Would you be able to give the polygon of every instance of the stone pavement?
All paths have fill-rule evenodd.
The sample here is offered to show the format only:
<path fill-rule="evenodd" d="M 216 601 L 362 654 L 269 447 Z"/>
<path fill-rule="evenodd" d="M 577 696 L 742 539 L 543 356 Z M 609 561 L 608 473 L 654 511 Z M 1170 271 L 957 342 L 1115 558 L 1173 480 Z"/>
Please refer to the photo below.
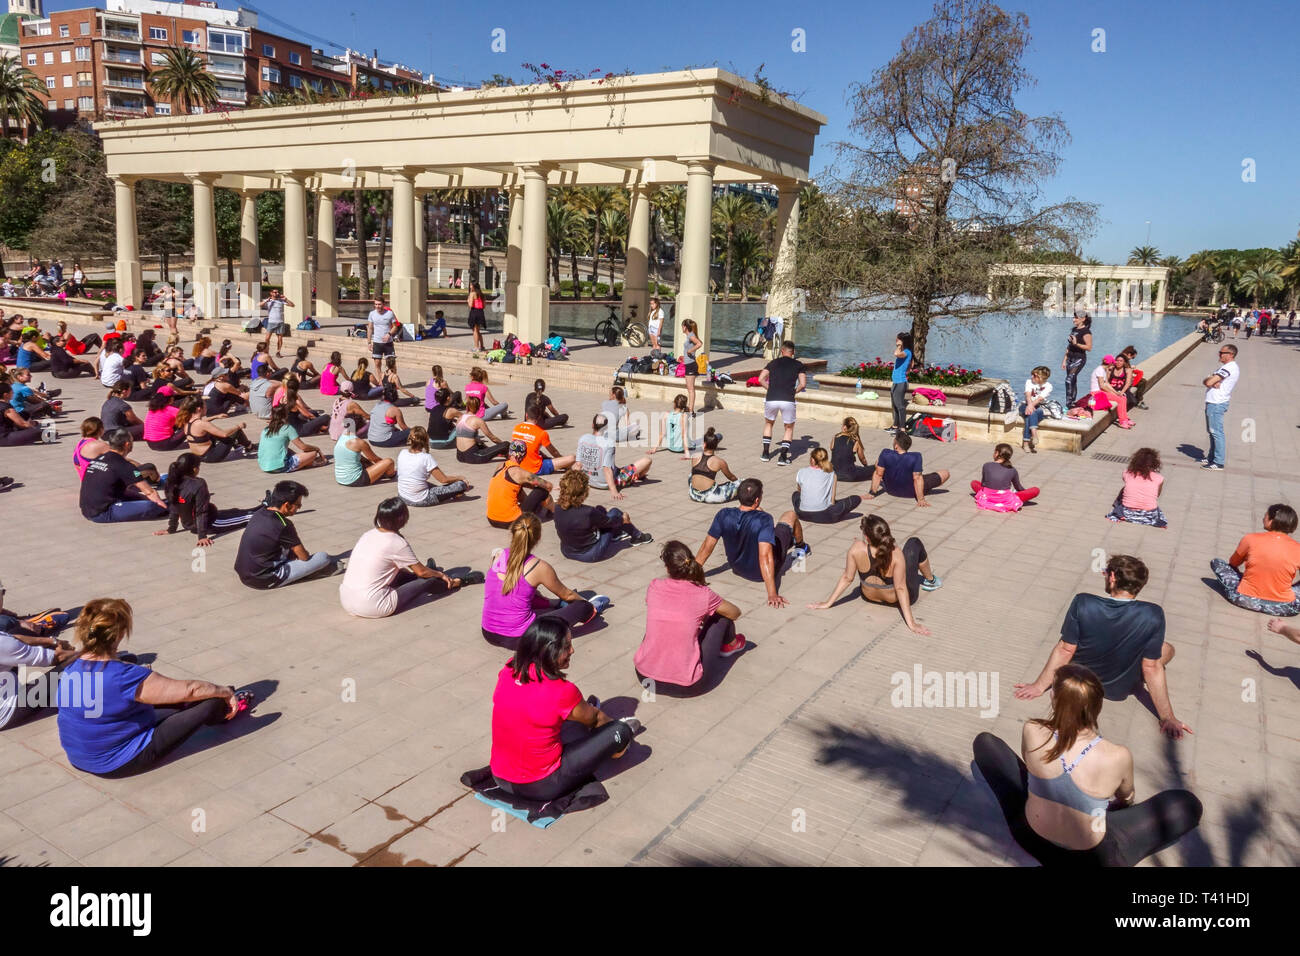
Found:
<path fill-rule="evenodd" d="M 642 636 L 644 588 L 661 570 L 657 545 L 675 536 L 697 547 L 716 508 L 691 502 L 683 489 L 688 464 L 665 453 L 656 457 L 651 481 L 619 503 L 657 541 L 592 567 L 563 559 L 548 525 L 539 549 L 569 586 L 612 596 L 604 627 L 576 640 L 570 679 L 614 714 L 637 713 L 647 730 L 606 781 L 612 800 L 543 830 L 493 816 L 457 779 L 488 759 L 493 678 L 507 655 L 481 640 L 477 590 L 440 599 L 384 621 L 357 621 L 338 608 L 335 578 L 268 593 L 243 589 L 230 569 L 238 539 L 228 535 L 196 558 L 190 536 L 151 537 L 156 525 L 97 526 L 79 517 L 70 439 L 52 447 L 0 450 L 0 470 L 23 484 L 0 496 L 7 538 L 0 567 L 11 607 L 73 606 L 92 596 L 122 595 L 137 609 L 131 648 L 164 674 L 253 686 L 260 693 L 253 717 L 199 733 L 166 764 L 136 779 L 109 782 L 70 769 L 51 717 L 0 733 L 0 858 L 14 864 L 465 865 L 679 863 L 979 864 L 1026 863 L 970 765 L 970 741 L 983 729 L 1016 744 L 1023 720 L 1045 713 L 1045 701 L 1014 701 L 1011 685 L 1037 676 L 1074 592 L 1101 589 L 1096 553 L 1133 552 L 1149 563 L 1153 578 L 1141 597 L 1163 603 L 1178 656 L 1169 671 L 1172 703 L 1196 735 L 1166 744 L 1150 714 L 1134 701 L 1105 705 L 1102 732 L 1135 752 L 1139 798 L 1171 785 L 1190 786 L 1207 805 L 1200 830 L 1154 860 L 1155 864 L 1296 864 L 1300 859 L 1300 648 L 1264 630 L 1265 617 L 1232 608 L 1205 584 L 1210 556 L 1226 556 L 1274 500 L 1296 502 L 1296 336 L 1239 342 L 1244 377 L 1232 403 L 1229 466 L 1224 474 L 1196 470 L 1186 452 L 1205 446 L 1199 381 L 1214 364 L 1205 345 L 1153 389 L 1136 430 L 1111 430 L 1081 457 L 1055 453 L 1015 456 L 1025 481 L 1045 488 L 1038 503 L 1011 517 L 975 511 L 966 486 L 990 452 L 986 444 L 918 442 L 928 468 L 949 468 L 954 478 L 925 511 L 897 498 L 874 503 L 899 538 L 922 536 L 945 586 L 921 598 L 916 615 L 934 635 L 911 635 L 895 612 L 850 599 L 823 613 L 803 609 L 830 592 L 857 522 L 809 528 L 813 554 L 781 583 L 791 607 L 768 609 L 761 589 L 711 564 L 710 585 L 745 611 L 739 627 L 756 646 L 737 658 L 721 687 L 700 699 L 643 699 L 630 659 Z M 485 525 L 481 497 L 490 468 L 446 464 L 476 482 L 475 500 L 415 511 L 406 533 L 417 551 L 446 565 L 481 568 L 506 535 Z M 300 476 L 313 492 L 296 523 L 308 548 L 338 552 L 351 547 L 391 488 L 344 489 L 322 468 Z M 977 708 L 909 709 L 891 707 L 891 675 L 925 671 L 985 671 L 997 677 L 997 716 L 981 717 Z M 1103 517 L 1119 486 L 1122 464 L 1096 456 L 1125 456 L 1146 443 L 1165 457 L 1167 531 L 1109 523 Z M 758 420 L 713 410 L 700 419 L 726 433 L 723 451 L 736 473 L 764 478 L 768 511 L 786 510 L 796 469 L 758 463 Z M 254 503 L 271 481 L 250 462 L 206 465 L 203 472 L 220 507 Z M 71 427 L 102 401 L 100 386 L 83 380 L 66 388 Z M 598 408 L 600 395 L 552 392 L 557 405 L 580 423 Z M 816 422 L 795 435 L 826 442 L 834 429 Z M 581 427 L 554 433 L 560 449 L 571 451 Z M 517 409 L 524 397 L 518 386 L 493 387 Z"/>

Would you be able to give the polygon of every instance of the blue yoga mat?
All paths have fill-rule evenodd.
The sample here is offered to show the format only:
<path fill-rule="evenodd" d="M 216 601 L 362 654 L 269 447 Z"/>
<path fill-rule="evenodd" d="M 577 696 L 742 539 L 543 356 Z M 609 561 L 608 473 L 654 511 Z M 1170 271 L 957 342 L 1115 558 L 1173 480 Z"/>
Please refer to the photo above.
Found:
<path fill-rule="evenodd" d="M 512 816 L 539 828 L 546 829 L 556 822 L 560 817 L 542 817 L 529 821 L 528 812 L 517 808 L 503 801 L 491 798 L 481 793 L 475 792 L 475 798 L 492 807 L 501 809 Z"/>

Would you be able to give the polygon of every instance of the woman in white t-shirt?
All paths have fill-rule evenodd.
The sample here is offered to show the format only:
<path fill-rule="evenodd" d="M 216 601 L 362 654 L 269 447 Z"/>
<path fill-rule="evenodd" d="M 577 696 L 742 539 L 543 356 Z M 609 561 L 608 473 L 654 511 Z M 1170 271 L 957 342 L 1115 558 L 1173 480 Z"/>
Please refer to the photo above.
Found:
<path fill-rule="evenodd" d="M 364 533 L 352 550 L 339 592 L 342 608 L 352 615 L 368 618 L 388 617 L 427 594 L 445 593 L 465 585 L 483 583 L 483 572 L 470 572 L 462 578 L 451 578 L 435 567 L 431 558 L 426 564 L 419 561 L 409 543 L 400 532 L 409 520 L 409 509 L 401 498 L 387 498 L 378 505 L 374 521 L 374 528 Z"/>
<path fill-rule="evenodd" d="M 429 440 L 427 430 L 419 425 L 411 429 L 407 447 L 400 452 L 397 459 L 397 482 L 399 495 L 407 504 L 418 507 L 430 506 L 464 494 L 473 488 L 463 477 L 444 474 L 429 451 Z"/>
<path fill-rule="evenodd" d="M 856 494 L 844 499 L 836 501 L 837 480 L 826 448 L 818 446 L 813 449 L 810 455 L 810 464 L 795 474 L 797 488 L 792 497 L 794 509 L 801 520 L 816 523 L 835 523 L 847 517 L 861 504 L 862 498 Z"/>
<path fill-rule="evenodd" d="M 661 307 L 660 299 L 653 297 L 649 301 L 649 309 L 647 315 L 647 328 L 652 348 L 661 349 L 660 336 L 665 315 Z"/>
<path fill-rule="evenodd" d="M 1030 378 L 1025 383 L 1025 401 L 1020 408 L 1020 413 L 1024 419 L 1024 426 L 1022 440 L 1022 449 L 1037 453 L 1038 426 L 1045 415 L 1044 406 L 1053 391 L 1052 386 L 1048 381 L 1051 369 L 1040 365 L 1032 370 Z"/>

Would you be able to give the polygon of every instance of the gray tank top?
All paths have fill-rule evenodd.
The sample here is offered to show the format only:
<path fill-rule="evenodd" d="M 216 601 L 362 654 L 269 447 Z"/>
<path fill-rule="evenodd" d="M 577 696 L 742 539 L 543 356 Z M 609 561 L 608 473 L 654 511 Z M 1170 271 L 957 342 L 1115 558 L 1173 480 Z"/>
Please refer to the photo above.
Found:
<path fill-rule="evenodd" d="M 1060 759 L 1064 771 L 1061 775 L 1050 779 L 1037 777 L 1032 772 L 1028 774 L 1028 791 L 1039 797 L 1074 809 L 1089 815 L 1099 812 L 1104 815 L 1110 804 L 1110 799 L 1093 797 L 1079 788 L 1072 778 L 1071 773 L 1101 739 L 1100 734 L 1083 749 L 1072 763 L 1067 764 L 1063 755 Z M 1057 734 L 1053 732 L 1053 739 L 1057 739 Z"/>

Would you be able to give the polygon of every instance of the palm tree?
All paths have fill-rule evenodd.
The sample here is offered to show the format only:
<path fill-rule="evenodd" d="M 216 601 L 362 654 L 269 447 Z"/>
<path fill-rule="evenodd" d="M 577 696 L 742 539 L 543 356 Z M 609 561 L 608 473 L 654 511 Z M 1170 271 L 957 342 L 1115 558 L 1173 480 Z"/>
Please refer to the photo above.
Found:
<path fill-rule="evenodd" d="M 1160 258 L 1160 253 L 1157 248 L 1148 245 L 1144 245 L 1135 248 L 1130 251 L 1127 263 L 1129 265 L 1151 266 L 1156 264 Z"/>
<path fill-rule="evenodd" d="M 149 83 L 154 96 L 179 105 L 183 113 L 190 114 L 195 106 L 207 109 L 219 103 L 215 77 L 207 71 L 205 61 L 192 50 L 182 47 L 171 47 L 164 51 L 164 63 L 149 74 Z"/>
<path fill-rule="evenodd" d="M 737 231 L 750 225 L 756 214 L 756 206 L 752 197 L 744 193 L 736 193 L 728 191 L 714 201 L 712 214 L 713 222 L 724 245 L 724 270 L 723 293 L 724 301 L 729 297 L 731 289 L 731 277 L 733 261 L 733 249 Z"/>
<path fill-rule="evenodd" d="M 1216 264 L 1216 277 L 1224 287 L 1226 296 L 1224 304 L 1231 304 L 1232 298 L 1232 290 L 1236 288 L 1239 279 L 1246 270 L 1245 258 L 1236 251 L 1225 253 L 1218 257 Z"/>
<path fill-rule="evenodd" d="M 44 117 L 47 91 L 43 82 L 33 73 L 21 64 L 17 58 L 0 57 L 0 138 L 9 138 L 9 118 L 15 118 L 30 129 L 38 128 Z"/>
<path fill-rule="evenodd" d="M 1252 297 L 1252 308 L 1258 309 L 1260 297 L 1282 289 L 1285 283 L 1281 274 L 1282 264 L 1279 260 L 1271 260 L 1244 272 L 1238 281 L 1237 288 Z"/>
<path fill-rule="evenodd" d="M 627 217 L 618 209 L 610 207 L 603 210 L 598 223 L 605 233 L 605 244 L 608 254 L 609 282 L 610 296 L 614 295 L 614 268 L 615 252 L 626 247 L 627 233 Z"/>
<path fill-rule="evenodd" d="M 1300 240 L 1294 240 L 1281 251 L 1282 263 L 1281 274 L 1290 292 L 1290 307 L 1294 310 L 1298 298 L 1300 298 Z"/>
<path fill-rule="evenodd" d="M 770 258 L 769 245 L 756 233 L 747 229 L 743 229 L 735 235 L 732 245 L 732 252 L 741 287 L 741 302 L 747 301 L 750 276 L 756 276 Z"/>
<path fill-rule="evenodd" d="M 661 224 L 666 235 L 672 242 L 674 250 L 674 264 L 676 279 L 675 289 L 680 293 L 680 262 L 682 239 L 684 232 L 684 221 L 686 190 L 684 186 L 678 185 L 661 186 L 651 197 L 652 206 L 659 211 Z"/>
<path fill-rule="evenodd" d="M 609 187 L 592 187 L 590 188 L 573 190 L 572 201 L 575 208 L 590 215 L 592 227 L 591 234 L 591 251 L 594 275 L 600 252 L 601 228 L 601 219 L 606 209 L 617 209 L 626 205 L 627 199 L 622 190 Z M 595 291 L 593 283 L 592 295 L 594 299 Z"/>
<path fill-rule="evenodd" d="M 546 217 L 548 253 L 553 283 L 557 292 L 560 287 L 560 279 L 559 264 L 563 246 L 568 243 L 577 214 L 562 198 L 555 197 L 548 200 Z"/>

